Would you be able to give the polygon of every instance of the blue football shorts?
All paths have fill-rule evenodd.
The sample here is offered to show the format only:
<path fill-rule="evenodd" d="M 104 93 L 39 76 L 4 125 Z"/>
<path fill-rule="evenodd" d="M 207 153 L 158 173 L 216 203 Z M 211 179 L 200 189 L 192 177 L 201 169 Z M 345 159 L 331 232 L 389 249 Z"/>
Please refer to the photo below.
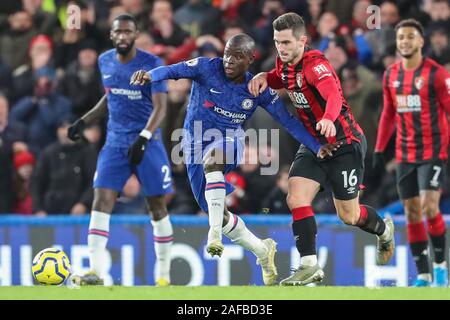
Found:
<path fill-rule="evenodd" d="M 102 148 L 98 158 L 96 172 L 94 178 L 94 188 L 103 188 L 110 189 L 121 192 L 126 182 L 133 172 L 139 180 L 145 196 L 153 196 L 166 194 L 173 192 L 171 170 L 167 154 L 164 146 L 161 140 L 152 140 L 147 144 L 144 156 L 141 163 L 137 167 L 132 167 L 127 156 L 128 148 L 117 147 L 106 145 Z"/>

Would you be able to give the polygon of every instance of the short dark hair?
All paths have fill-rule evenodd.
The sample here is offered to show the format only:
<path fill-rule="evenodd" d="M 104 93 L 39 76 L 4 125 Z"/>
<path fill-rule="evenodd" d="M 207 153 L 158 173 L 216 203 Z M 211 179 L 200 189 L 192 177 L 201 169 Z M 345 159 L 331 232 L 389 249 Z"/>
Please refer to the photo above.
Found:
<path fill-rule="evenodd" d="M 422 37 L 423 39 L 424 37 L 424 29 L 421 23 L 418 21 L 414 19 L 406 19 L 401 21 L 395 26 L 395 30 L 397 33 L 399 29 L 405 27 L 411 27 L 416 29 Z"/>
<path fill-rule="evenodd" d="M 305 32 L 305 23 L 302 17 L 296 13 L 290 12 L 282 15 L 273 21 L 273 29 L 277 31 L 283 31 L 281 30 L 291 29 L 295 37 L 298 38 Z"/>
<path fill-rule="evenodd" d="M 121 14 L 116 17 L 115 17 L 113 21 L 132 21 L 135 26 L 137 29 L 137 21 L 135 17 L 132 14 L 126 13 L 122 14 Z"/>
<path fill-rule="evenodd" d="M 246 52 L 252 55 L 255 49 L 255 42 L 253 38 L 248 35 L 244 33 L 240 33 L 231 37 L 227 42 L 230 45 L 238 46 L 242 48 Z"/>

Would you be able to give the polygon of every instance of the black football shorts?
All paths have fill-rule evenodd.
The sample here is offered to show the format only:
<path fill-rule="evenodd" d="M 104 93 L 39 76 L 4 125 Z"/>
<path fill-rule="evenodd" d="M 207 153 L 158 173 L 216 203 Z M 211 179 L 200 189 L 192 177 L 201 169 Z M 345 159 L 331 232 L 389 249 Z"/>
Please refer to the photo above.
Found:
<path fill-rule="evenodd" d="M 432 160 L 432 161 L 420 163 L 401 163 L 397 164 L 396 172 L 397 180 L 397 188 L 400 200 L 409 199 L 418 196 L 421 190 L 439 190 L 444 182 L 445 172 L 445 162 L 441 160 Z"/>
<path fill-rule="evenodd" d="M 358 197 L 360 188 L 364 174 L 364 160 L 367 149 L 367 145 L 365 137 L 361 135 L 360 142 L 353 141 L 353 143 L 345 145 L 338 149 L 332 156 L 325 159 L 320 159 L 309 149 L 302 145 L 299 149 L 291 166 L 289 177 L 304 177 L 318 182 L 321 186 L 322 191 L 326 184 L 330 185 L 334 198 L 340 200 L 350 200 Z"/>

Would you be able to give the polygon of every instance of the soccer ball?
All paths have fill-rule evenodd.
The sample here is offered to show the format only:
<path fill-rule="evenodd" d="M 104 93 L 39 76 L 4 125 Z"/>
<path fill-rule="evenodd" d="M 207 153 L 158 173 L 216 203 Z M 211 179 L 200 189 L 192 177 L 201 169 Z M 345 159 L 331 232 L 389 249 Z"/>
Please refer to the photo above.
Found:
<path fill-rule="evenodd" d="M 71 267 L 70 262 L 67 256 L 63 251 L 53 248 L 47 248 L 37 253 L 33 260 L 32 265 L 32 272 L 33 276 L 40 284 L 47 285 L 58 285 L 62 284 L 67 280 L 70 275 L 70 271 Z"/>

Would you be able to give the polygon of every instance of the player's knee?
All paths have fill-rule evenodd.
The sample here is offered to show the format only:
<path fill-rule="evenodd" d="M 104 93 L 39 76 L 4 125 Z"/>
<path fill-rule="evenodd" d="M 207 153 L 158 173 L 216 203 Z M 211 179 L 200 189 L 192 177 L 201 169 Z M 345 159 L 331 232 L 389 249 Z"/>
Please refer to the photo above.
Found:
<path fill-rule="evenodd" d="M 304 197 L 288 193 L 286 200 L 288 206 L 291 210 L 295 208 L 309 206 L 311 205 L 311 201 L 310 201 Z"/>
<path fill-rule="evenodd" d="M 107 213 L 110 213 L 114 204 L 114 199 L 109 198 L 111 197 L 103 196 L 97 196 L 99 197 L 94 197 L 94 199 L 92 208 L 95 212 L 96 211 Z"/>
<path fill-rule="evenodd" d="M 438 204 L 433 202 L 434 201 L 430 201 L 421 204 L 421 209 L 423 213 L 426 217 L 431 218 L 435 216 L 439 211 L 440 210 Z"/>
<path fill-rule="evenodd" d="M 224 226 L 228 223 L 230 216 L 231 215 L 229 215 L 227 210 L 224 210 L 224 212 L 222 226 Z"/>
<path fill-rule="evenodd" d="M 358 221 L 359 217 L 354 210 L 350 210 L 349 208 L 337 208 L 337 213 L 342 222 L 346 224 L 347 225 L 356 225 Z"/>
<path fill-rule="evenodd" d="M 405 213 L 407 221 L 411 223 L 415 223 L 420 222 L 422 218 L 420 210 L 420 208 L 414 205 L 408 205 L 410 206 L 405 206 Z"/>
<path fill-rule="evenodd" d="M 146 199 L 149 210 L 153 220 L 158 221 L 164 218 L 168 215 L 167 206 L 166 208 L 165 200 L 163 196 L 159 197 L 154 197 L 147 199 Z"/>
<path fill-rule="evenodd" d="M 356 225 L 358 222 L 360 215 L 360 208 L 359 201 L 355 200 L 356 199 L 352 200 L 345 201 L 337 200 L 335 198 L 335 205 L 337 213 L 339 217 L 345 224 L 350 225 Z"/>
<path fill-rule="evenodd" d="M 210 158 L 208 158 L 204 163 L 204 172 L 207 173 L 218 171 L 222 171 L 222 165 L 215 162 Z"/>
<path fill-rule="evenodd" d="M 92 210 L 107 213 L 111 213 L 115 204 L 117 196 L 118 196 L 118 192 L 109 189 L 95 188 L 94 191 L 94 198 L 92 208 Z"/>

